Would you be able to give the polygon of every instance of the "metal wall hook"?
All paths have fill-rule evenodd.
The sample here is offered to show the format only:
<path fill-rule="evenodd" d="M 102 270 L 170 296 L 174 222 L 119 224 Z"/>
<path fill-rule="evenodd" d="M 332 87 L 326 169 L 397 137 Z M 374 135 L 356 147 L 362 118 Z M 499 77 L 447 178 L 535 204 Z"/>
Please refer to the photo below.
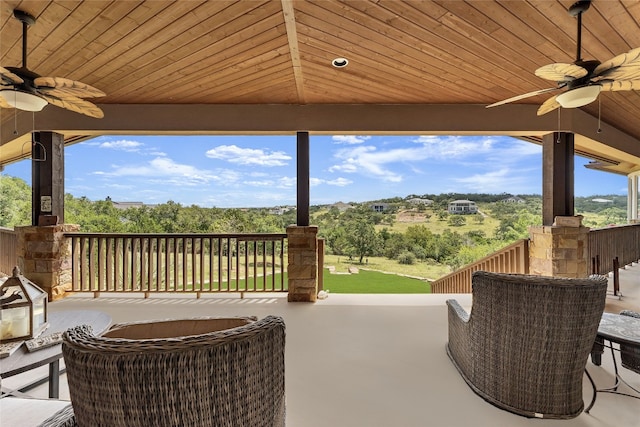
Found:
<path fill-rule="evenodd" d="M 35 139 L 35 133 L 33 133 L 32 136 L 32 141 L 31 160 L 34 161 L 44 162 L 47 158 L 46 153 L 46 149 L 44 145 L 40 142 Z M 33 158 L 34 146 L 36 146 L 37 145 L 41 146 L 40 147 L 42 152 L 42 156 L 39 158 Z M 24 154 L 24 146 L 30 141 L 25 141 L 22 146 L 21 149 L 21 155 Z"/>

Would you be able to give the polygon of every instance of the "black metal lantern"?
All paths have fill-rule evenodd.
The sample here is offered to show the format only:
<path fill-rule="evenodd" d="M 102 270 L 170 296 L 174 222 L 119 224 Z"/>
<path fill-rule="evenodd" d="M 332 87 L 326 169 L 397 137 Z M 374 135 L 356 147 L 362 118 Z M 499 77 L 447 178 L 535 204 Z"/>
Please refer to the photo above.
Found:
<path fill-rule="evenodd" d="M 47 293 L 20 274 L 18 267 L 14 267 L 12 276 L 0 285 L 0 341 L 5 342 L 19 340 L 27 340 L 37 337 L 48 327 L 47 308 Z"/>

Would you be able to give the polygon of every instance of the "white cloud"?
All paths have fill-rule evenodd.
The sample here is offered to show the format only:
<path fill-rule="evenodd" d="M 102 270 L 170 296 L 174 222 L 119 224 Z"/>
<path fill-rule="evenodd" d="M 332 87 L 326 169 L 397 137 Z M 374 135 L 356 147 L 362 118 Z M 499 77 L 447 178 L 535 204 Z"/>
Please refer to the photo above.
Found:
<path fill-rule="evenodd" d="M 125 165 L 124 166 L 112 165 L 112 170 L 107 172 L 103 171 L 97 171 L 93 173 L 104 177 L 131 178 L 146 178 L 151 182 L 160 183 L 163 185 L 195 185 L 215 181 L 233 182 L 237 180 L 237 176 L 234 171 L 223 171 L 223 175 L 218 174 L 205 170 L 200 170 L 190 165 L 177 163 L 166 157 L 158 157 L 145 164 Z"/>
<path fill-rule="evenodd" d="M 337 144 L 346 144 L 350 145 L 363 143 L 371 138 L 370 136 L 347 135 L 333 135 L 332 140 Z"/>
<path fill-rule="evenodd" d="M 426 158 L 438 159 L 440 160 L 447 159 L 474 156 L 491 152 L 496 142 L 495 137 L 473 137 L 451 136 L 420 136 L 412 141 L 422 147 L 417 150 Z"/>
<path fill-rule="evenodd" d="M 309 182 L 310 187 L 315 187 L 324 183 L 326 181 L 318 178 L 310 177 Z"/>
<path fill-rule="evenodd" d="M 132 152 L 139 151 L 143 144 L 139 142 L 135 141 L 127 140 L 119 140 L 115 141 L 109 141 L 100 143 L 98 147 L 103 148 Z"/>
<path fill-rule="evenodd" d="M 310 186 L 313 187 L 318 186 L 324 184 L 334 186 L 342 187 L 347 186 L 353 183 L 353 181 L 342 177 L 332 180 L 328 180 L 317 178 L 312 177 L 310 180 Z"/>
<path fill-rule="evenodd" d="M 241 148 L 235 145 L 222 145 L 206 151 L 206 156 L 210 158 L 224 160 L 232 163 L 244 165 L 275 166 L 285 166 L 292 157 L 282 151 L 266 151 L 262 149 Z"/>
<path fill-rule="evenodd" d="M 329 185 L 330 185 L 342 187 L 349 185 L 353 183 L 353 181 L 345 178 L 340 177 L 334 180 L 329 180 L 325 182 Z"/>
<path fill-rule="evenodd" d="M 532 182 L 531 178 L 523 170 L 513 171 L 506 167 L 501 169 L 484 173 L 480 173 L 461 178 L 454 178 L 453 180 L 465 186 L 465 189 L 475 192 L 490 193 L 515 192 L 528 192 L 522 190 L 539 181 Z M 460 189 L 457 191 L 464 191 Z M 537 193 L 538 191 L 532 190 Z"/>
<path fill-rule="evenodd" d="M 376 178 L 389 182 L 402 182 L 405 175 L 416 174 L 416 163 L 428 160 L 442 162 L 471 160 L 475 162 L 486 163 L 487 159 L 494 162 L 508 163 L 518 161 L 527 156 L 540 154 L 540 147 L 530 143 L 509 138 L 483 136 L 475 137 L 449 136 L 421 136 L 410 140 L 410 144 L 391 149 L 383 145 L 362 145 L 342 148 L 335 151 L 334 156 L 339 162 L 328 168 L 329 172 L 356 173 Z"/>
<path fill-rule="evenodd" d="M 296 186 L 297 179 L 294 177 L 282 177 L 277 180 L 278 184 L 276 185 L 280 188 L 292 188 Z"/>
<path fill-rule="evenodd" d="M 243 184 L 250 186 L 259 187 L 268 187 L 273 186 L 274 182 L 271 180 L 257 181 L 253 180 L 255 181 L 243 181 Z"/>

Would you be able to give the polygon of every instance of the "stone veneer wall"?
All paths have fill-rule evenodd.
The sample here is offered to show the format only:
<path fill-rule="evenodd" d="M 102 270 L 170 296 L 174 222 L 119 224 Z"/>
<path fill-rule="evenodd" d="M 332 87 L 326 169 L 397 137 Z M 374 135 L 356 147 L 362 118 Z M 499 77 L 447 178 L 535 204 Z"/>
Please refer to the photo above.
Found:
<path fill-rule="evenodd" d="M 581 278 L 588 277 L 588 269 L 589 263 L 588 256 L 588 238 L 589 228 L 582 226 L 576 227 L 554 226 L 539 226 L 530 228 L 529 263 L 530 274 L 570 278 Z"/>
<path fill-rule="evenodd" d="M 63 224 L 52 226 L 27 226 L 15 227 L 18 239 L 17 255 L 18 259 L 18 265 L 23 275 L 47 292 L 51 301 L 63 298 L 66 291 L 71 290 L 71 254 L 70 241 L 64 237 L 64 232 L 75 232 L 79 230 L 79 225 Z"/>
<path fill-rule="evenodd" d="M 287 226 L 288 254 L 288 302 L 314 302 L 317 300 L 318 258 L 317 226 Z"/>

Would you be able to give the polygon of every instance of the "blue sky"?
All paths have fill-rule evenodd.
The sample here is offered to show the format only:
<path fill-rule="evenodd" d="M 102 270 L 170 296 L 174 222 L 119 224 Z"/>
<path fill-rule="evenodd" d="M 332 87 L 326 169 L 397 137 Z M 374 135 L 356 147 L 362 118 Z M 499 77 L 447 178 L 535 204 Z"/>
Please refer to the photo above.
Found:
<path fill-rule="evenodd" d="M 263 207 L 296 204 L 296 135 L 278 136 L 105 136 L 65 147 L 65 192 L 77 197 L 85 196 L 92 200 L 100 200 L 110 196 L 113 201 L 137 201 L 153 205 L 171 200 L 186 206 L 194 204 L 206 207 Z M 311 179 L 311 205 L 326 204 L 337 202 L 359 202 L 413 194 L 478 193 L 542 194 L 542 147 L 509 137 L 461 136 L 327 136 L 310 135 Z M 587 196 L 599 194 L 627 194 L 627 177 L 585 169 L 586 159 L 575 157 L 575 196 Z M 31 182 L 31 165 L 29 160 L 6 166 L 4 173 Z"/>

